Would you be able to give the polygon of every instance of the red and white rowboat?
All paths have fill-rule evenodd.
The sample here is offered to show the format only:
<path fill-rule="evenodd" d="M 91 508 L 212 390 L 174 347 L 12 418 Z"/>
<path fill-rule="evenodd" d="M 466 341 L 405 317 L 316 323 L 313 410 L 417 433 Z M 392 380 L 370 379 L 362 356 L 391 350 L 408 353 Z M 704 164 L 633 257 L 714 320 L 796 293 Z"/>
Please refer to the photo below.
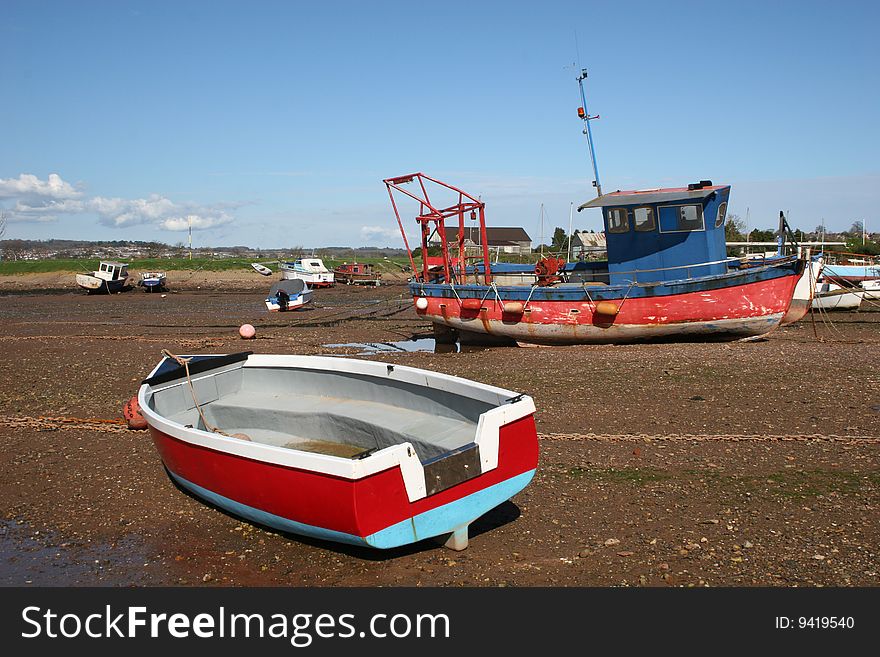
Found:
<path fill-rule="evenodd" d="M 172 478 L 187 490 L 219 507 L 247 519 L 286 532 L 352 544 L 391 548 L 438 536 L 448 536 L 447 545 L 457 550 L 468 546 L 468 524 L 522 490 L 532 480 L 537 464 L 538 449 L 532 398 L 514 392 L 450 376 L 402 366 L 344 358 L 245 354 L 194 357 L 188 364 L 189 373 L 173 359 L 164 358 L 140 387 L 138 400 L 161 458 Z"/>

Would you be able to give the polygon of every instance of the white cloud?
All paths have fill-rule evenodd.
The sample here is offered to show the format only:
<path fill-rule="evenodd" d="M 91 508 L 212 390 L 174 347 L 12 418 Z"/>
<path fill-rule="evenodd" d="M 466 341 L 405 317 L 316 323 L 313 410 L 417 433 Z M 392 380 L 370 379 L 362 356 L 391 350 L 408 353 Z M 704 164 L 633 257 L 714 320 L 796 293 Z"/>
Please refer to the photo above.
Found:
<path fill-rule="evenodd" d="M 399 243 L 401 240 L 399 229 L 395 228 L 389 228 L 378 226 L 362 226 L 360 230 L 360 236 L 363 241 L 370 243 L 388 245 L 392 243 Z"/>
<path fill-rule="evenodd" d="M 30 174 L 21 174 L 18 178 L 0 179 L 0 198 L 15 198 L 33 201 L 38 200 L 46 201 L 78 198 L 82 194 L 74 187 L 60 178 L 59 174 L 51 173 L 45 181 L 40 180 L 37 176 Z"/>
<path fill-rule="evenodd" d="M 187 231 L 190 226 L 190 221 L 193 230 L 201 230 L 215 227 L 229 223 L 233 221 L 232 217 L 220 211 L 217 215 L 211 216 L 190 215 L 179 217 L 170 217 L 164 220 L 159 224 L 162 229 L 172 231 Z"/>
<path fill-rule="evenodd" d="M 50 174 L 45 182 L 32 174 L 22 174 L 18 178 L 0 179 L 0 198 L 14 201 L 12 205 L 5 208 L 10 221 L 25 222 L 45 222 L 58 220 L 59 215 L 96 214 L 100 223 L 120 228 L 145 224 L 169 231 L 187 231 L 192 226 L 192 230 L 203 230 L 230 223 L 235 219 L 228 211 L 241 205 L 233 203 L 219 203 L 211 205 L 203 205 L 192 203 L 178 203 L 158 194 L 136 199 L 112 198 L 97 196 L 83 199 L 83 193 L 56 174 Z"/>

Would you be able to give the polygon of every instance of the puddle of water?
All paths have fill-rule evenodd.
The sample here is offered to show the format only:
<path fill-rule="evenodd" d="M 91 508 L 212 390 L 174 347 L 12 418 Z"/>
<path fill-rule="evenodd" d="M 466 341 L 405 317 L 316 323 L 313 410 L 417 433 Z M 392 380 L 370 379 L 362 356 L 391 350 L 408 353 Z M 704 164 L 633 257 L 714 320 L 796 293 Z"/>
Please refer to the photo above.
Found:
<path fill-rule="evenodd" d="M 411 352 L 454 353 L 483 350 L 482 347 L 463 346 L 458 343 L 449 344 L 445 343 L 437 343 L 434 338 L 416 338 L 412 339 L 392 342 L 352 343 L 327 344 L 323 347 L 332 348 L 345 348 L 362 349 L 357 355 L 370 355 L 378 353 Z"/>
<path fill-rule="evenodd" d="M 129 535 L 112 544 L 76 544 L 65 542 L 57 533 L 33 531 L 29 525 L 12 521 L 0 520 L 0 586 L 97 586 L 124 583 L 138 583 L 137 579 L 148 553 L 137 536 Z M 119 582 L 119 575 L 111 575 L 106 571 L 117 568 L 136 574 L 130 581 L 125 578 Z"/>

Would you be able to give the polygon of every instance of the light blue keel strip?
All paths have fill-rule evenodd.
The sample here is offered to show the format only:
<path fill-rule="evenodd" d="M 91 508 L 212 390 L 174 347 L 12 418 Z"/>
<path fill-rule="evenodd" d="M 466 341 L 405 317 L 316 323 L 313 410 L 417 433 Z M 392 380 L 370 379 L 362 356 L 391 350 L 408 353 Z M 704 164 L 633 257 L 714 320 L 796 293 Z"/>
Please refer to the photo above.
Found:
<path fill-rule="evenodd" d="M 411 519 L 399 522 L 365 538 L 370 545 L 379 548 L 390 548 L 449 533 L 472 522 L 488 511 L 509 499 L 528 485 L 534 475 L 535 469 L 524 473 L 472 494 L 415 516 Z"/>
<path fill-rule="evenodd" d="M 535 474 L 535 470 L 531 470 L 472 494 L 393 525 L 368 536 L 363 537 L 298 522 L 239 503 L 188 481 L 169 470 L 171 477 L 184 488 L 218 507 L 253 522 L 285 532 L 331 541 L 387 549 L 409 544 L 428 538 L 449 533 L 472 522 L 485 513 L 512 497 L 526 487 Z"/>

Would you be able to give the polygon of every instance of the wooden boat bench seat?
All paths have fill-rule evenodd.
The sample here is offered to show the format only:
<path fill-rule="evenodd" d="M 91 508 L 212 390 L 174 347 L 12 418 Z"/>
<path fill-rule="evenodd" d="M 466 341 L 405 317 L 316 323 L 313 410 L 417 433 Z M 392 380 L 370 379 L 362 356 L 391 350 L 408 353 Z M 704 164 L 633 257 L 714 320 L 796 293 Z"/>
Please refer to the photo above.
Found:
<path fill-rule="evenodd" d="M 422 410 L 409 409 L 381 402 L 292 392 L 265 393 L 240 391 L 202 405 L 202 410 L 209 422 L 227 434 L 243 433 L 253 441 L 295 449 L 300 445 L 307 450 L 342 456 L 340 445 L 351 446 L 350 455 L 355 456 L 367 450 L 376 450 L 406 442 L 411 443 L 421 461 L 426 462 L 473 443 L 476 433 L 476 423 L 464 419 L 442 416 Z M 205 429 L 196 408 L 177 413 L 175 420 Z M 326 443 L 327 449 L 321 449 L 321 443 Z"/>

